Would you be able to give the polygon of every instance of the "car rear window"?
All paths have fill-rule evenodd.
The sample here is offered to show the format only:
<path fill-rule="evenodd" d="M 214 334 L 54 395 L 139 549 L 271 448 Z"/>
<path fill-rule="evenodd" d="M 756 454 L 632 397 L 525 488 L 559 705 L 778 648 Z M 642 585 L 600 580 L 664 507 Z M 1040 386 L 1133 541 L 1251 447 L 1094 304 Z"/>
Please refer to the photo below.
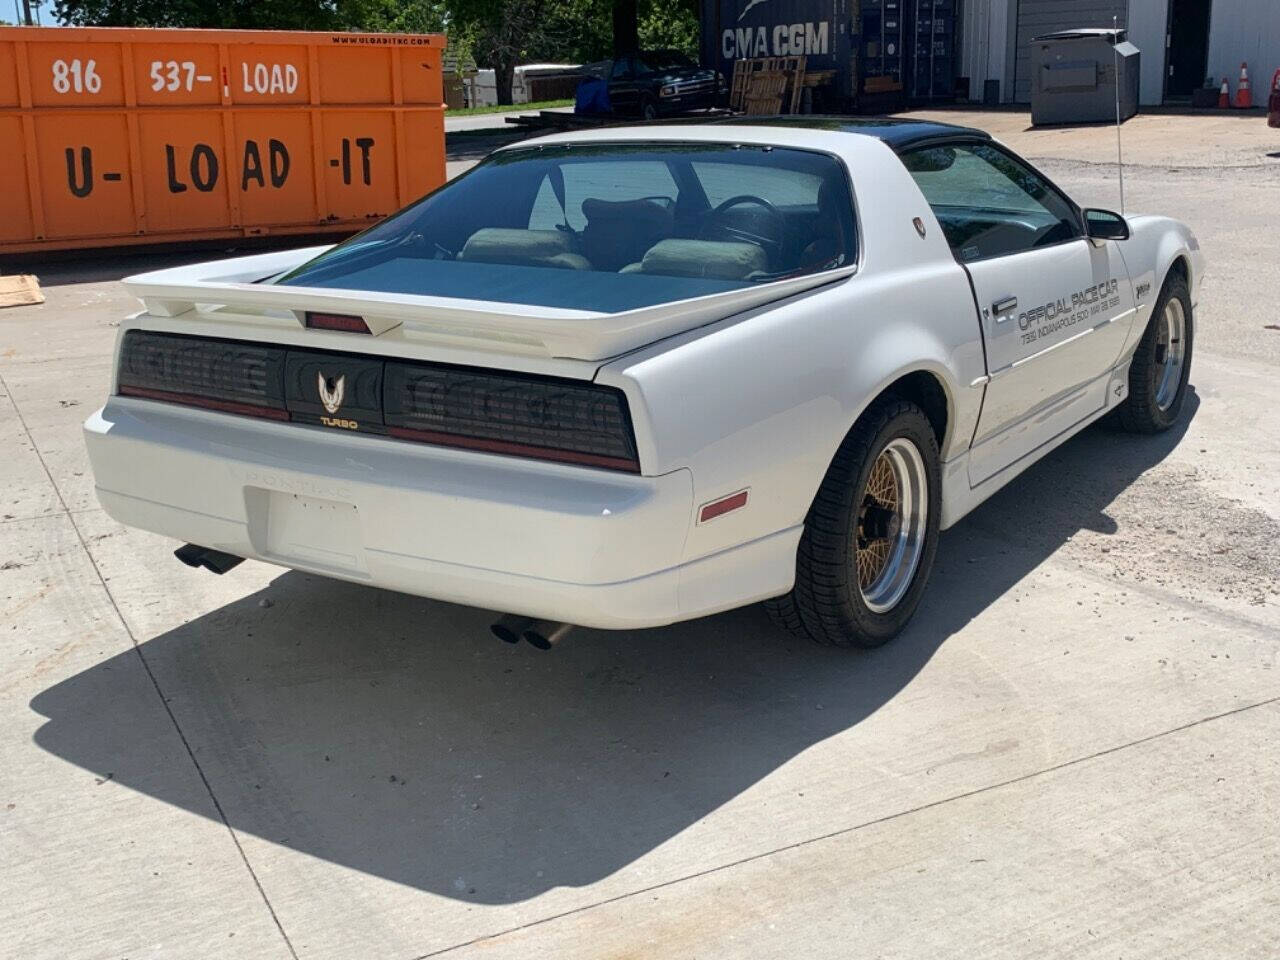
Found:
<path fill-rule="evenodd" d="M 282 284 L 436 296 L 612 312 L 690 298 L 842 267 L 855 262 L 853 205 L 843 164 L 829 155 L 802 150 L 743 145 L 648 143 L 531 146 L 500 152 L 427 197 L 274 281 Z"/>

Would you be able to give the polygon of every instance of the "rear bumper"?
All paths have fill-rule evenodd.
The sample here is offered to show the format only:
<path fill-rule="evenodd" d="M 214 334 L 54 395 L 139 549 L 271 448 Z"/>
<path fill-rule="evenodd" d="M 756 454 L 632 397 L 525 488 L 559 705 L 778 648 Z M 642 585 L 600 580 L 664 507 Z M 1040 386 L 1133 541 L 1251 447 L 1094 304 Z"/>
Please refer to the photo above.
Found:
<path fill-rule="evenodd" d="M 452 602 L 603 628 L 656 626 L 708 614 L 783 593 L 791 586 L 799 527 L 695 560 L 684 557 L 694 510 L 691 474 L 683 469 L 658 477 L 636 476 L 338 433 L 117 397 L 85 422 L 85 434 L 100 503 L 120 523 L 227 552 L 339 578 Z"/>

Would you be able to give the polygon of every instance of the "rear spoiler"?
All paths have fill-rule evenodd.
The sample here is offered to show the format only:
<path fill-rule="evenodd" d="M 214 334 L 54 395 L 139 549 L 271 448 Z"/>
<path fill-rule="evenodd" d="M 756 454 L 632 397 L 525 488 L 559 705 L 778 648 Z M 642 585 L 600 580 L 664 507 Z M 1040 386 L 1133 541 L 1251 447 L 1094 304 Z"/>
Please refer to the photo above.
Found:
<path fill-rule="evenodd" d="M 174 318 L 196 310 L 204 320 L 232 319 L 228 314 L 245 314 L 303 325 L 306 311 L 361 315 L 375 336 L 400 327 L 404 338 L 462 344 L 474 349 L 594 361 L 607 359 L 656 341 L 853 275 L 853 266 L 680 301 L 614 313 L 367 291 L 277 285 L 261 282 L 302 264 L 329 248 L 321 246 L 178 267 L 127 277 L 123 282 L 130 293 L 142 300 L 149 315 Z"/>

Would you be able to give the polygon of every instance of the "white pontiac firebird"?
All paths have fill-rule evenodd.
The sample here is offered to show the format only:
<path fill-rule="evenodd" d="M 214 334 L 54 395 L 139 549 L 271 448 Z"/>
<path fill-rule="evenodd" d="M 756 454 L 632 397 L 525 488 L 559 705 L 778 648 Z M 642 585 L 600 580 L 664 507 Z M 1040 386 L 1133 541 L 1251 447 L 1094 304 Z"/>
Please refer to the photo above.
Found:
<path fill-rule="evenodd" d="M 922 599 L 940 532 L 1077 431 L 1109 413 L 1132 432 L 1164 431 L 1180 416 L 1189 372 L 1203 257 L 1189 228 L 1171 219 L 1081 209 L 1043 175 L 981 131 L 930 122 L 795 118 L 571 132 L 513 146 L 360 235 L 334 245 L 156 271 L 125 281 L 146 308 L 121 326 L 112 396 L 84 425 L 99 499 L 117 521 L 186 541 L 178 558 L 220 572 L 246 558 L 502 612 L 495 633 L 545 646 L 574 624 L 613 629 L 664 625 L 764 600 L 785 627 L 823 643 L 872 647 L 899 633 Z"/>

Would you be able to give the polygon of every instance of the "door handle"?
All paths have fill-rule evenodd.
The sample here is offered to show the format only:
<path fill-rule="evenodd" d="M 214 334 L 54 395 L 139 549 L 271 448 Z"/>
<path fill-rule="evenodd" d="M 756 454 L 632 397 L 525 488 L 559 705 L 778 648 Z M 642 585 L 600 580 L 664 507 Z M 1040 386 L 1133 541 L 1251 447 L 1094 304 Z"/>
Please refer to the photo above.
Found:
<path fill-rule="evenodd" d="M 1007 316 L 1002 317 L 1001 314 L 1005 314 L 1016 308 L 1018 302 L 1016 296 L 1007 296 L 993 301 L 992 310 L 996 317 L 997 322 L 1002 322 L 1010 318 Z"/>

